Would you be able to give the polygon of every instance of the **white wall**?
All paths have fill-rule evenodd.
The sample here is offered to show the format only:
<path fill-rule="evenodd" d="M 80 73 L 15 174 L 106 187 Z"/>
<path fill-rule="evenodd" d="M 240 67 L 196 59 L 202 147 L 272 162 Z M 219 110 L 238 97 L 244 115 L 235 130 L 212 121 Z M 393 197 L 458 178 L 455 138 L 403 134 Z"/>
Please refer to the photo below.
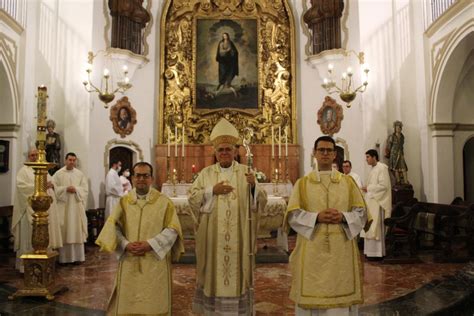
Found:
<path fill-rule="evenodd" d="M 429 161 L 432 153 L 442 148 L 433 148 L 428 123 L 427 91 L 430 86 L 429 44 L 424 39 L 422 0 L 390 0 L 376 1 L 346 1 L 346 8 L 349 12 L 347 24 L 349 28 L 347 49 L 364 52 L 371 70 L 367 90 L 363 95 L 359 95 L 350 109 L 345 108 L 341 131 L 334 136 L 346 139 L 355 172 L 365 178 L 369 170 L 365 162 L 365 151 L 379 143 L 383 152 L 386 138 L 392 131 L 392 122 L 399 119 L 404 123 L 405 153 L 409 169 L 408 176 L 414 187 L 416 197 L 424 200 L 433 198 L 433 182 L 440 181 L 430 177 Z M 107 168 L 104 158 L 105 147 L 108 142 L 122 139 L 113 131 L 108 112 L 95 95 L 85 92 L 82 83 L 87 52 L 91 50 L 95 53 L 106 48 L 104 41 L 104 1 L 95 0 L 41 0 L 28 2 L 27 27 L 18 52 L 24 59 L 20 66 L 21 110 L 22 125 L 18 146 L 12 146 L 14 160 L 23 161 L 27 148 L 34 143 L 36 87 L 44 83 L 49 89 L 49 116 L 57 121 L 57 130 L 63 137 L 63 153 L 74 150 L 79 156 L 79 166 L 90 179 L 89 208 L 104 206 L 103 183 Z M 149 45 L 148 64 L 136 71 L 131 79 L 133 86 L 127 93 L 132 106 L 136 109 L 138 122 L 133 133 L 123 140 L 136 142 L 143 152 L 145 161 L 154 162 L 153 146 L 157 143 L 160 65 L 160 22 L 164 1 L 152 1 L 152 30 L 147 39 Z M 289 0 L 295 15 L 296 45 L 298 143 L 301 147 L 300 174 L 310 171 L 310 157 L 314 141 L 321 133 L 316 116 L 326 94 L 321 87 L 323 76 L 306 58 L 304 47 L 307 40 L 301 25 L 303 6 L 301 0 Z M 469 106 L 471 89 L 463 89 L 467 94 L 460 94 L 457 103 L 463 114 Z M 98 57 L 94 63 L 93 81 L 97 83 L 106 61 Z M 472 87 L 472 74 L 467 74 L 464 85 Z M 22 165 L 18 163 L 13 169 L 17 169 Z"/>

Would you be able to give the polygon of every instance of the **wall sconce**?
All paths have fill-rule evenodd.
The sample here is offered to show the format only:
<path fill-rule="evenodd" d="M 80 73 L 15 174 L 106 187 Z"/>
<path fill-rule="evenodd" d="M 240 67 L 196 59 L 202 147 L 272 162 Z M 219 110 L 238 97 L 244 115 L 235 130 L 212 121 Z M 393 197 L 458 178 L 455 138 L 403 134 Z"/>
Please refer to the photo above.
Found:
<path fill-rule="evenodd" d="M 329 94 L 338 93 L 340 98 L 346 103 L 347 108 L 351 108 L 351 102 L 355 99 L 358 92 L 362 93 L 365 91 L 368 84 L 368 76 L 369 70 L 368 66 L 364 62 L 364 53 L 362 52 L 357 53 L 352 50 L 350 51 L 345 51 L 343 56 L 348 57 L 352 53 L 356 56 L 361 66 L 362 71 L 362 84 L 356 88 L 353 88 L 353 72 L 352 67 L 348 67 L 346 71 L 342 73 L 341 78 L 341 84 L 339 87 L 335 82 L 333 73 L 334 65 L 329 63 L 327 71 L 330 78 L 324 78 L 322 86 Z"/>
<path fill-rule="evenodd" d="M 101 80 L 100 88 L 94 85 L 91 80 L 92 67 L 94 58 L 102 51 L 99 51 L 95 56 L 92 51 L 88 53 L 88 62 L 86 68 L 87 78 L 83 80 L 83 84 L 87 92 L 92 93 L 97 92 L 100 100 L 104 103 L 104 107 L 107 108 L 109 103 L 115 99 L 115 93 L 119 92 L 123 94 L 125 92 L 132 87 L 132 85 L 128 76 L 128 66 L 123 64 L 121 71 L 122 76 L 121 80 L 117 82 L 117 87 L 115 88 L 112 86 L 114 85 L 112 76 L 108 68 L 104 68 L 103 73 Z M 102 88 L 105 86 L 105 89 Z"/>

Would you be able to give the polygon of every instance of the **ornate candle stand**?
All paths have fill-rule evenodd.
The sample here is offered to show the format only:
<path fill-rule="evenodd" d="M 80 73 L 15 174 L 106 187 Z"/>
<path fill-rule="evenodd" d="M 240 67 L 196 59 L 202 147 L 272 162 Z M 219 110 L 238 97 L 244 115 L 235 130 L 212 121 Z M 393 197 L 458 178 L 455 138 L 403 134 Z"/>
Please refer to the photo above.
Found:
<path fill-rule="evenodd" d="M 33 296 L 43 296 L 49 300 L 53 300 L 55 293 L 68 288 L 55 284 L 55 261 L 58 254 L 56 251 L 48 250 L 49 241 L 48 218 L 48 210 L 52 202 L 52 198 L 47 193 L 47 181 L 48 169 L 52 168 L 55 164 L 47 162 L 45 152 L 46 130 L 46 110 L 47 88 L 41 85 L 38 89 L 37 102 L 38 112 L 37 137 L 39 159 L 35 162 L 28 162 L 24 164 L 33 167 L 35 176 L 35 185 L 34 194 L 29 198 L 29 202 L 33 210 L 32 239 L 33 252 L 21 255 L 24 265 L 24 287 L 18 290 L 8 298 L 13 299 L 18 297 Z"/>
<path fill-rule="evenodd" d="M 169 184 L 171 183 L 171 179 L 170 166 L 170 157 L 168 154 L 166 162 L 166 172 L 167 174 L 166 179 L 166 183 Z"/>
<path fill-rule="evenodd" d="M 273 192 L 275 196 L 279 196 L 279 190 L 278 186 L 280 182 L 280 177 L 281 171 L 277 168 L 274 169 L 272 184 L 273 182 Z"/>
<path fill-rule="evenodd" d="M 172 182 L 173 189 L 172 193 L 172 197 L 177 197 L 177 190 L 176 185 L 178 181 L 177 173 L 176 169 L 173 169 Z"/>
<path fill-rule="evenodd" d="M 180 177 L 181 179 L 179 183 L 184 184 L 186 183 L 185 176 L 185 160 L 184 153 L 183 153 L 181 161 L 181 175 Z"/>

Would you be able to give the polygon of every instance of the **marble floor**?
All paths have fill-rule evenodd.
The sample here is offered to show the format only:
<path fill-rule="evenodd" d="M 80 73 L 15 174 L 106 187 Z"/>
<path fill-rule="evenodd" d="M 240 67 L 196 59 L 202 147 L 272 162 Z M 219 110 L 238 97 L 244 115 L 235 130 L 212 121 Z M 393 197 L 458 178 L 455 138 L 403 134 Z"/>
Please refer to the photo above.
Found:
<path fill-rule="evenodd" d="M 34 299 L 24 298 L 13 301 L 6 301 L 6 295 L 22 285 L 22 275 L 13 269 L 14 258 L 12 253 L 0 255 L 0 309 L 0 315 L 102 315 L 111 291 L 117 263 L 114 255 L 99 252 L 96 246 L 86 246 L 86 262 L 81 265 L 57 266 L 57 283 L 66 285 L 69 290 L 58 295 L 53 303 L 39 298 Z M 392 308 L 385 303 L 409 296 L 418 289 L 431 289 L 434 283 L 439 290 L 441 281 L 453 278 L 469 265 L 460 263 L 434 263 L 427 255 L 421 263 L 405 265 L 387 264 L 363 260 L 364 270 L 364 291 L 365 301 L 361 308 L 361 315 L 379 315 L 381 310 L 385 310 Z M 294 315 L 294 303 L 288 298 L 291 278 L 287 263 L 272 263 L 270 264 L 257 264 L 255 279 L 256 307 L 257 315 Z M 191 311 L 191 298 L 193 297 L 195 281 L 195 269 L 193 264 L 175 264 L 173 272 L 173 315 L 194 315 Z M 464 294 L 472 297 L 474 282 L 468 284 L 467 289 Z M 260 241 L 259 247 L 268 246 L 269 242 Z M 466 290 L 466 286 L 462 285 L 461 290 Z M 415 299 L 413 305 L 417 304 Z"/>

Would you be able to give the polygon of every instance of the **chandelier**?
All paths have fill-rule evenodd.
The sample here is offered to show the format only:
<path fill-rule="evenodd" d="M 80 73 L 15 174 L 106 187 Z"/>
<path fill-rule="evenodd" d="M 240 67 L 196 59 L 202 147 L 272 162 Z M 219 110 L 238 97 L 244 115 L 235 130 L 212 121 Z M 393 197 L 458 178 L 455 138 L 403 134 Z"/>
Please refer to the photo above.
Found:
<path fill-rule="evenodd" d="M 121 71 L 121 77 L 119 81 L 117 81 L 117 85 L 114 89 L 114 84 L 113 77 L 110 72 L 109 68 L 104 68 L 102 78 L 101 76 L 100 88 L 93 84 L 91 80 L 92 68 L 94 59 L 100 51 L 95 55 L 91 52 L 88 53 L 88 62 L 86 68 L 87 78 L 83 79 L 83 84 L 87 92 L 92 93 L 97 93 L 100 100 L 104 103 L 104 107 L 108 109 L 108 104 L 113 101 L 117 92 L 124 93 L 133 86 L 132 85 L 128 76 L 128 69 L 127 65 L 123 65 Z"/>
<path fill-rule="evenodd" d="M 368 65 L 364 63 L 364 53 L 360 51 L 357 55 L 352 49 L 351 51 L 345 51 L 343 56 L 348 57 L 352 53 L 356 56 L 359 62 L 360 67 L 362 70 L 362 84 L 357 87 L 355 87 L 353 76 L 354 75 L 352 67 L 350 66 L 342 73 L 341 77 L 341 81 L 340 85 L 337 85 L 333 75 L 334 65 L 332 64 L 328 64 L 328 78 L 324 78 L 321 86 L 330 94 L 338 93 L 341 100 L 345 102 L 347 107 L 350 108 L 352 103 L 355 99 L 358 92 L 362 93 L 365 91 L 368 84 L 368 76 L 369 70 Z"/>

